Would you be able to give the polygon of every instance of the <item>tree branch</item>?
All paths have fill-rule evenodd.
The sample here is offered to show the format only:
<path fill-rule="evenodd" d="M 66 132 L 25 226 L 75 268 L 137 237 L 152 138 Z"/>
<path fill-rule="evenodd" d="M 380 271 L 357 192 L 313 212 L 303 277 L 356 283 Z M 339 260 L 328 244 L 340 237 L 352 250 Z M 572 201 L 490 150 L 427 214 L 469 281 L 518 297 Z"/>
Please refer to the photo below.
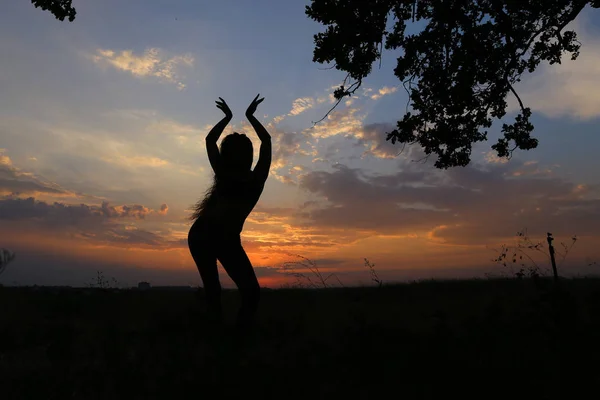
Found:
<path fill-rule="evenodd" d="M 522 111 L 525 111 L 525 108 L 523 103 L 516 91 L 514 89 L 512 85 L 507 81 L 509 88 L 516 97 L 519 103 L 520 107 Z"/>
<path fill-rule="evenodd" d="M 312 121 L 313 127 L 317 124 L 323 121 L 339 104 L 345 96 L 350 96 L 361 86 L 362 82 L 360 79 L 351 84 L 349 88 L 345 90 L 337 101 L 331 109 L 319 120 L 313 123 Z M 350 76 L 349 72 L 344 79 L 341 86 L 343 88 L 347 81 Z"/>
<path fill-rule="evenodd" d="M 319 68 L 317 69 L 321 70 L 330 70 L 336 67 L 338 65 L 336 64 L 333 65 L 329 67 Z"/>
<path fill-rule="evenodd" d="M 337 106 L 342 100 L 344 98 L 341 98 L 337 100 L 337 101 L 331 109 L 319 120 L 315 122 L 314 121 L 312 122 L 313 126 L 313 128 L 317 124 L 321 122 L 328 117 L 328 116 Z"/>

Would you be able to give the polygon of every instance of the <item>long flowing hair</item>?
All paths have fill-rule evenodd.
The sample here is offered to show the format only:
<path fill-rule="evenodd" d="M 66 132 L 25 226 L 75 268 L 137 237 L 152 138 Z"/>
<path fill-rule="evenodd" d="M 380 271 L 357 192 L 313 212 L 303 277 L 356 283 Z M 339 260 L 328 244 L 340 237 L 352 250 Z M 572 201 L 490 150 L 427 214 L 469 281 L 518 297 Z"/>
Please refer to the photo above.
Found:
<path fill-rule="evenodd" d="M 203 198 L 197 201 L 192 208 L 193 212 L 189 218 L 190 220 L 194 221 L 200 217 L 209 206 L 217 201 L 217 194 L 234 194 L 239 182 L 237 178 L 239 178 L 246 172 L 250 170 L 253 160 L 253 146 L 251 140 L 244 134 L 240 134 L 235 132 L 223 138 L 219 149 L 221 166 L 223 173 L 220 177 L 214 174 L 212 184 L 206 191 Z"/>

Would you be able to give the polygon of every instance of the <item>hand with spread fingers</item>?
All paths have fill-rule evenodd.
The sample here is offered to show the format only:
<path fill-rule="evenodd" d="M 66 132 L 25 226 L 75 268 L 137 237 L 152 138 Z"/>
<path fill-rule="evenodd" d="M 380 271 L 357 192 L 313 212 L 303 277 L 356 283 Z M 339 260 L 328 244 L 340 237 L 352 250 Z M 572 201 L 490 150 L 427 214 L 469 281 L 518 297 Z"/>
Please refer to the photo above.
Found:
<path fill-rule="evenodd" d="M 232 112 L 226 102 L 220 97 L 219 96 L 220 101 L 216 101 L 217 107 L 218 108 L 222 110 L 225 114 L 226 118 L 231 119 L 232 119 L 233 115 Z"/>
<path fill-rule="evenodd" d="M 260 99 L 259 98 L 260 94 L 258 94 L 254 99 L 247 109 L 246 112 L 246 117 L 248 118 L 252 117 L 257 108 L 258 104 L 260 104 L 264 99 L 264 97 Z"/>

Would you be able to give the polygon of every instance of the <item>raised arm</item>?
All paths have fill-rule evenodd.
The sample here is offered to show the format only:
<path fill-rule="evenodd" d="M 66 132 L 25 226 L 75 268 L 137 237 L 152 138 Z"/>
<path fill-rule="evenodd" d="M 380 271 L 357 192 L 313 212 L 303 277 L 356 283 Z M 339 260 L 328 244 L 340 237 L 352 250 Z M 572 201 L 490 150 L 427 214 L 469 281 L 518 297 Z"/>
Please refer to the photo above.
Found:
<path fill-rule="evenodd" d="M 223 99 L 219 97 L 220 101 L 216 101 L 217 107 L 225 113 L 225 117 L 212 128 L 205 139 L 207 152 L 211 166 L 216 175 L 220 172 L 220 154 L 218 149 L 217 142 L 224 129 L 231 120 L 233 115 L 228 106 Z"/>
<path fill-rule="evenodd" d="M 258 94 L 246 111 L 246 116 L 253 127 L 257 135 L 261 141 L 261 144 L 259 154 L 259 158 L 254 170 L 255 175 L 260 181 L 264 182 L 268 177 L 272 155 L 271 136 L 260 122 L 253 115 L 256 110 L 258 104 L 264 100 L 264 98 L 258 100 L 259 95 Z"/>

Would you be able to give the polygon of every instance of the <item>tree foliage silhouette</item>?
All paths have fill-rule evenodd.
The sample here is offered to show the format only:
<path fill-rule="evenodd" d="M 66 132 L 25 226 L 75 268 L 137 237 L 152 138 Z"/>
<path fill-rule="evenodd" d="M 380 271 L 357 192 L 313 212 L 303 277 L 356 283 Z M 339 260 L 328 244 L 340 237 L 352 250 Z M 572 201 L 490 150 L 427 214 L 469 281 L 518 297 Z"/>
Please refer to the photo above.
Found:
<path fill-rule="evenodd" d="M 508 91 L 517 98 L 520 108 L 514 123 L 502 125 L 503 136 L 492 147 L 499 157 L 510 158 L 515 149 L 528 150 L 538 147 L 538 140 L 532 137 L 531 110 L 525 106 L 513 87 L 526 69 L 531 74 L 542 61 L 560 64 L 563 53 L 568 52 L 574 61 L 579 54 L 580 44 L 574 31 L 561 32 L 588 4 L 595 8 L 600 7 L 600 0 L 369 0 L 313 0 L 304 13 L 327 28 L 314 36 L 313 62 L 334 64 L 330 67 L 347 73 L 343 83 L 333 92 L 337 101 L 330 113 L 344 97 L 352 95 L 371 72 L 373 63 L 381 58 L 383 50 L 402 49 L 394 73 L 403 84 L 409 96 L 406 113 L 386 138 L 394 143 L 420 144 L 428 158 L 433 152 L 438 158 L 434 165 L 441 169 L 469 164 L 473 144 L 487 139 L 487 128 L 491 127 L 493 118 L 503 118 L 506 114 Z M 407 22 L 427 21 L 425 29 L 417 34 L 405 34 Z M 391 27 L 386 27 L 390 18 L 394 21 Z"/>
<path fill-rule="evenodd" d="M 31 0 L 31 2 L 36 8 L 40 8 L 44 10 L 50 11 L 58 20 L 63 21 L 66 17 L 71 22 L 73 22 L 75 18 L 76 14 L 76 10 L 72 5 L 72 0 Z"/>

